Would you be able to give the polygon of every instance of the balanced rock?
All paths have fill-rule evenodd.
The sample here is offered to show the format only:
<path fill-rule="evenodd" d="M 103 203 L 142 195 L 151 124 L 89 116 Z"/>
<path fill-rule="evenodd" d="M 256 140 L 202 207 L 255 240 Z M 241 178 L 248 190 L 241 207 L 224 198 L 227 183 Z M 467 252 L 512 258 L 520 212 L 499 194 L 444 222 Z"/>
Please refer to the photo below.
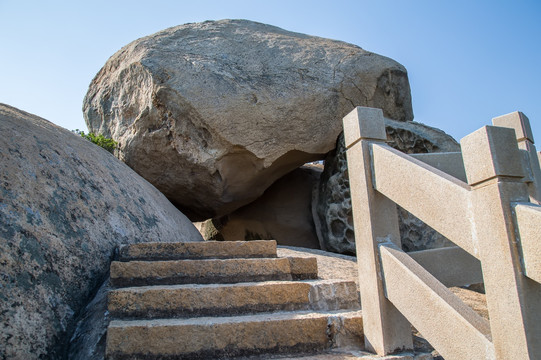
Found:
<path fill-rule="evenodd" d="M 346 154 L 343 133 L 337 141 L 336 149 L 327 156 L 318 189 L 314 190 L 314 219 L 319 239 L 323 249 L 344 254 L 355 254 L 355 242 Z M 416 122 L 401 122 L 385 119 L 387 142 L 392 147 L 405 153 L 451 152 L 460 151 L 460 146 L 453 138 L 442 131 Z M 400 234 L 403 250 L 410 251 L 449 246 L 451 242 L 417 218 L 398 206 Z"/>
<path fill-rule="evenodd" d="M 0 103 L 0 265 L 0 359 L 59 359 L 65 357 L 67 344 L 75 325 L 75 317 L 105 278 L 115 249 L 119 244 L 148 241 L 197 241 L 203 239 L 194 227 L 158 190 L 105 150 L 78 136 L 43 119 Z"/>
<path fill-rule="evenodd" d="M 335 147 L 337 137 L 342 129 L 342 118 L 356 106 L 382 107 L 385 116 L 402 121 L 413 119 L 409 85 L 406 68 L 391 59 L 366 51 L 355 45 L 286 31 L 276 27 L 244 20 L 221 20 L 173 27 L 130 43 L 111 57 L 92 81 L 83 104 L 85 120 L 90 130 L 113 138 L 120 143 L 120 158 L 161 191 L 192 220 L 201 220 L 227 214 L 259 197 L 275 180 L 305 163 L 321 158 Z"/>

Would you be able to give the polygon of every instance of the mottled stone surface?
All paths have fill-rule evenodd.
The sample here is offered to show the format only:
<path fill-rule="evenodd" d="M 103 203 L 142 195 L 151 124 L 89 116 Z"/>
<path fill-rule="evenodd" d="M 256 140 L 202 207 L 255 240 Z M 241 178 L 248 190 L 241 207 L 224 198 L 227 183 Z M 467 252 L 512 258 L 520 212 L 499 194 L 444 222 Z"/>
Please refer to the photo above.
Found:
<path fill-rule="evenodd" d="M 308 281 L 271 281 L 255 283 L 215 284 L 202 285 L 198 284 L 136 287 L 116 289 L 111 292 L 108 297 L 108 309 L 111 316 L 115 318 L 131 319 L 140 318 L 186 318 L 200 316 L 233 316 L 245 314 L 279 311 L 360 309 L 360 303 L 356 286 L 354 281 L 314 280 Z"/>
<path fill-rule="evenodd" d="M 120 287 L 181 284 L 196 283 L 202 284 L 221 283 L 308 279 L 317 278 L 317 263 L 315 259 L 277 258 L 233 258 L 229 259 L 184 260 L 156 261 L 135 261 L 123 262 L 115 261 L 111 263 L 110 273 L 111 285 Z M 227 246 L 226 242 L 221 243 Z"/>
<path fill-rule="evenodd" d="M 43 119 L 6 105 L 0 105 L 0 204 L 0 358 L 19 359 L 60 358 L 65 355 L 67 342 L 75 324 L 75 317 L 85 305 L 93 291 L 100 285 L 107 273 L 114 249 L 118 244 L 148 241 L 197 241 L 203 239 L 191 223 L 155 188 L 108 152 L 84 139 Z"/>
<path fill-rule="evenodd" d="M 314 193 L 314 219 L 322 247 L 326 250 L 345 254 L 355 254 L 355 243 L 351 210 L 351 202 L 347 169 L 347 163 L 343 135 L 341 135 L 338 140 L 336 149 L 327 156 L 323 173 L 320 179 L 319 187 Z M 451 137 L 440 130 L 415 122 L 399 122 L 385 118 L 385 122 L 388 144 L 392 147 L 406 153 L 419 153 L 461 151 L 458 143 Z M 452 244 L 445 238 L 408 212 L 399 207 L 399 224 L 403 250 L 410 251 L 447 246 Z"/>
<path fill-rule="evenodd" d="M 290 32 L 276 27 L 244 20 L 222 20 L 177 26 L 137 40 L 127 45 L 111 57 L 91 82 L 83 107 L 85 119 L 90 130 L 112 137 L 120 143 L 120 157 L 131 167 L 157 187 L 189 217 L 198 221 L 227 214 L 259 197 L 274 181 L 303 164 L 321 158 L 332 149 L 342 128 L 342 117 L 356 106 L 382 107 L 385 116 L 403 121 L 413 120 L 410 90 L 406 69 L 394 60 L 366 51 L 352 44 Z"/>
<path fill-rule="evenodd" d="M 107 327 L 110 321 L 110 314 L 107 308 L 108 298 L 108 293 L 111 289 L 109 279 L 106 279 L 100 287 L 93 298 L 81 312 L 77 319 L 77 323 L 74 331 L 69 340 L 69 348 L 67 358 L 70 360 L 105 360 Z"/>
<path fill-rule="evenodd" d="M 189 359 L 219 359 L 254 355 L 260 358 L 268 354 L 318 352 L 334 347 L 344 347 L 351 344 L 362 344 L 363 329 L 361 311 L 338 311 L 322 312 L 284 312 L 249 315 L 240 319 L 236 317 L 210 317 L 183 319 L 134 320 L 130 321 L 114 320 L 109 324 L 107 340 L 107 359 L 172 359 L 176 358 Z"/>
<path fill-rule="evenodd" d="M 155 260 L 160 261 L 167 260 L 196 259 L 215 259 L 238 258 L 276 258 L 276 241 L 256 241 L 247 242 L 243 241 L 230 241 L 226 243 L 215 241 L 210 241 L 190 243 L 144 243 L 124 245 L 120 246 L 119 251 L 119 261 L 143 260 L 150 261 Z"/>

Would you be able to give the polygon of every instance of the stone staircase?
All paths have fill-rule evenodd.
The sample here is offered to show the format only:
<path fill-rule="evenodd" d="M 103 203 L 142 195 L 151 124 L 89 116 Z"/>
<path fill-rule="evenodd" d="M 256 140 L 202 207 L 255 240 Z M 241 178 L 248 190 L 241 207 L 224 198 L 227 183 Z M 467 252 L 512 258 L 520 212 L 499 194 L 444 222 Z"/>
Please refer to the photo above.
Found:
<path fill-rule="evenodd" d="M 111 264 L 111 285 L 116 288 L 109 293 L 108 309 L 112 318 L 107 333 L 107 359 L 205 359 L 246 357 L 265 358 L 297 356 L 327 352 L 331 350 L 354 346 L 358 349 L 363 343 L 362 321 L 357 289 L 354 281 L 334 280 L 317 280 L 317 263 L 315 258 L 277 258 L 275 241 L 212 242 L 187 243 L 149 243 L 129 245 L 120 248 L 119 260 Z"/>

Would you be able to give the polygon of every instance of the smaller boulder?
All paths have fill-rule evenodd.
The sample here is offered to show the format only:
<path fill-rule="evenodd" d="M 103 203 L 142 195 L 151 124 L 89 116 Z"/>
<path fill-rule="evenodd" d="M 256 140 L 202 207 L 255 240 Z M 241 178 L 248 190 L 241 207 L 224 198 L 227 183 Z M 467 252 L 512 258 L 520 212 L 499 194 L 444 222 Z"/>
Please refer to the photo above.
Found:
<path fill-rule="evenodd" d="M 346 154 L 343 135 L 342 133 L 338 139 L 336 149 L 327 156 L 323 173 L 320 179 L 319 187 L 315 192 L 314 219 L 317 231 L 323 250 L 346 254 L 355 254 L 355 242 Z M 453 138 L 442 131 L 417 122 L 401 122 L 389 119 L 385 119 L 387 138 L 387 143 L 394 148 L 408 154 L 417 153 L 444 152 L 451 152 L 460 151 L 460 146 Z M 405 251 L 410 251 L 449 246 L 453 243 L 408 212 L 398 206 L 399 223 L 402 246 Z"/>

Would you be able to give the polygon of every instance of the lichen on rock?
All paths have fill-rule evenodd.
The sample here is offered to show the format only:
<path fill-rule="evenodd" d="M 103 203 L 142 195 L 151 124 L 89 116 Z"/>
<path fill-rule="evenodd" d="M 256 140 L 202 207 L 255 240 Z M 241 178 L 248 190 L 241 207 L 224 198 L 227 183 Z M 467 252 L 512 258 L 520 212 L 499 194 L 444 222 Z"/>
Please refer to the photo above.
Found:
<path fill-rule="evenodd" d="M 176 209 L 158 190 L 105 150 L 78 136 L 43 119 L 0 103 L 0 215 L 0 358 L 21 359 L 63 358 L 67 350 L 67 343 L 75 324 L 75 318 L 105 277 L 116 246 L 123 243 L 150 241 L 202 241 L 201 236 L 185 216 Z"/>

